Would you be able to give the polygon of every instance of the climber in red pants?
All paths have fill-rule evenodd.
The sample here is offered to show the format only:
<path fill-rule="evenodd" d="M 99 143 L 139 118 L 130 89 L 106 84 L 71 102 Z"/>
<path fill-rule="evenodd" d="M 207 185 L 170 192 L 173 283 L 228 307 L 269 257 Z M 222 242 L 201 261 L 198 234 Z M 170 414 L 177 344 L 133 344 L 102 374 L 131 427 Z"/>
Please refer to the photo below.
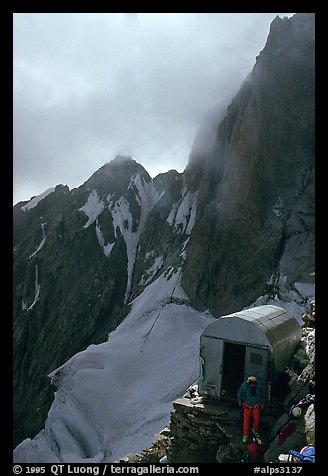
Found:
<path fill-rule="evenodd" d="M 249 376 L 247 381 L 242 384 L 237 393 L 238 405 L 243 407 L 243 443 L 247 443 L 248 438 L 249 434 L 249 426 L 250 416 L 252 413 L 253 419 L 252 431 L 255 437 L 259 438 L 260 414 L 261 410 L 264 409 L 263 394 L 263 390 L 261 384 L 257 380 L 255 376 Z"/>

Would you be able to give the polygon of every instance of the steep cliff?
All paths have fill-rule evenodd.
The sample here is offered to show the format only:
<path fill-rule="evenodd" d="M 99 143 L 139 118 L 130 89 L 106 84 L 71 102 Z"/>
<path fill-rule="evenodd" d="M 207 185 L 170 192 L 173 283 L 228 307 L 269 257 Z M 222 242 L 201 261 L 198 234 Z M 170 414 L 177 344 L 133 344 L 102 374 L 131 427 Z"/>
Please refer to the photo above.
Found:
<path fill-rule="evenodd" d="M 226 116 L 217 128 L 213 151 L 204 156 L 198 150 L 192 153 L 185 174 L 191 187 L 198 187 L 197 218 L 188 249 L 188 257 L 182 283 L 195 306 L 199 308 L 210 308 L 215 315 L 235 310 L 249 304 L 258 296 L 265 292 L 264 285 L 272 281 L 272 277 L 285 276 L 287 289 L 292 289 L 297 281 L 313 282 L 310 273 L 314 271 L 314 32 L 314 14 L 297 14 L 290 19 L 277 17 L 272 23 L 266 45 L 258 57 L 253 70 L 228 108 Z"/>

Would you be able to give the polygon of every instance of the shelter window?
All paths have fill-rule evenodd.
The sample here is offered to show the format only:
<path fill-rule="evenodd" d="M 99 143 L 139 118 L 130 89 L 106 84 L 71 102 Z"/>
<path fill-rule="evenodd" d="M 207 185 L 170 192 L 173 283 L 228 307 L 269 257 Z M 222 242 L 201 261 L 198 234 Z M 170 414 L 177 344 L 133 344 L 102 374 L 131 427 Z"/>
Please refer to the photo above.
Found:
<path fill-rule="evenodd" d="M 250 363 L 257 365 L 262 365 L 263 363 L 263 356 L 264 355 L 252 352 L 250 354 Z"/>

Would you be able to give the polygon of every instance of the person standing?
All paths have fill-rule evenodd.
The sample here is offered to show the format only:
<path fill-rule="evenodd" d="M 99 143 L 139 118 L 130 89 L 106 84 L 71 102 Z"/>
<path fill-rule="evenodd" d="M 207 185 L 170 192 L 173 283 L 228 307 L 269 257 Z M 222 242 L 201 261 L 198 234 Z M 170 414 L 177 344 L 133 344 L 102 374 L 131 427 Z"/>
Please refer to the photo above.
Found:
<path fill-rule="evenodd" d="M 264 398 L 262 385 L 258 382 L 255 376 L 250 376 L 239 388 L 237 393 L 238 405 L 243 407 L 243 443 L 247 443 L 249 434 L 250 418 L 252 413 L 253 419 L 252 431 L 255 437 L 259 438 L 260 417 L 260 413 L 264 408 Z"/>

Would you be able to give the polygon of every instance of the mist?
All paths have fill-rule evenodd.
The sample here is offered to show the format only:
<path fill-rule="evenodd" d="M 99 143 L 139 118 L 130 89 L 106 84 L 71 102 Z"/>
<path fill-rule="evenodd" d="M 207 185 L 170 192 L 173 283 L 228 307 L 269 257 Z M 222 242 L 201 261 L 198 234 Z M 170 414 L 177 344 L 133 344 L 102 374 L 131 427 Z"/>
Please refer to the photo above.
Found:
<path fill-rule="evenodd" d="M 28 13 L 14 13 L 13 55 L 14 75 L 13 91 L 14 143 L 13 170 L 13 202 L 27 200 L 49 188 L 61 183 L 73 188 L 79 186 L 94 172 L 117 155 L 128 155 L 142 164 L 152 177 L 172 169 L 184 171 L 196 136 L 205 118 L 212 110 L 220 117 L 255 63 L 255 59 L 265 45 L 271 22 L 276 16 L 292 16 L 289 13 Z"/>

